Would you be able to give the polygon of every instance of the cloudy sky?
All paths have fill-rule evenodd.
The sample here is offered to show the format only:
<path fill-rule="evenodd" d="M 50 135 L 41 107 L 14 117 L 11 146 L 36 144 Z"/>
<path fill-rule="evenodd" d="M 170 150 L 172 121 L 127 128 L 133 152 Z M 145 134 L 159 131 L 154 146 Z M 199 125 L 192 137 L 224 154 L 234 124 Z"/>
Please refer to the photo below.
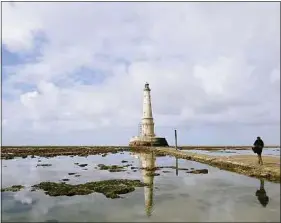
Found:
<path fill-rule="evenodd" d="M 2 72 L 3 144 L 12 145 L 62 144 L 67 145 L 126 145 L 131 137 L 138 134 L 138 125 L 141 120 L 143 87 L 146 81 L 150 83 L 156 135 L 167 137 L 169 143 L 173 144 L 174 128 L 178 129 L 178 143 L 182 145 L 195 144 L 252 144 L 257 136 L 261 136 L 267 144 L 280 144 L 280 3 L 171 3 L 143 3 L 139 2 L 113 3 L 84 2 L 80 3 L 55 2 L 35 3 L 11 3 L 3 2 L 2 7 Z"/>

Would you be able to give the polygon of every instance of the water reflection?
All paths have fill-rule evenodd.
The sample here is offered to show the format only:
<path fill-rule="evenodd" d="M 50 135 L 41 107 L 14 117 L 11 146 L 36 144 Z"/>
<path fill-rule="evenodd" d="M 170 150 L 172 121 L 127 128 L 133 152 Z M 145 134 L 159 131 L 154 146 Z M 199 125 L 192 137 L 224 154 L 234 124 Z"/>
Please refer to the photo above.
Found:
<path fill-rule="evenodd" d="M 142 169 L 141 168 L 142 179 L 143 177 L 143 182 L 149 185 L 150 186 L 144 187 L 145 206 L 145 209 L 147 216 L 151 216 L 153 209 L 153 198 L 154 176 L 155 170 L 154 170 L 156 158 L 155 154 L 153 152 L 151 153 L 142 153 L 138 154 L 138 156 L 140 160 L 140 165 Z"/>
<path fill-rule="evenodd" d="M 152 153 L 141 153 L 135 154 L 135 157 L 139 158 L 140 161 L 141 173 L 143 180 L 143 182 L 149 185 L 150 186 L 144 187 L 145 209 L 145 212 L 148 217 L 152 215 L 154 202 L 153 201 L 154 180 L 155 172 L 156 156 L 154 152 L 150 152 Z M 176 169 L 176 174 L 178 177 L 178 158 L 176 158 L 176 165 L 175 171 Z"/>
<path fill-rule="evenodd" d="M 269 202 L 269 198 L 266 194 L 266 192 L 264 188 L 264 180 L 262 179 L 260 179 L 260 189 L 257 190 L 255 195 L 256 195 L 259 201 L 263 207 L 266 207 Z"/>

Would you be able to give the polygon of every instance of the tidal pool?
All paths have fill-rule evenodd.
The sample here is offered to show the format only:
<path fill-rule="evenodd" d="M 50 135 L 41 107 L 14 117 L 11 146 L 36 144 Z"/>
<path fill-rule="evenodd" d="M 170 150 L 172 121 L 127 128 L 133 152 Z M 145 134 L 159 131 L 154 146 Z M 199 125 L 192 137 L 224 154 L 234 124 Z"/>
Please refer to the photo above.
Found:
<path fill-rule="evenodd" d="M 136 153 L 124 152 L 105 156 L 95 155 L 84 157 L 59 156 L 50 158 L 37 157 L 17 158 L 9 160 L 2 160 L 2 189 L 14 185 L 22 185 L 26 187 L 18 192 L 1 192 L 2 202 L 2 222 L 8 222 L 52 222 L 114 222 L 119 221 L 134 222 L 138 221 L 149 222 L 175 221 L 190 222 L 244 221 L 261 222 L 280 222 L 280 184 L 260 180 L 222 170 L 200 163 L 168 156 L 162 157 L 157 157 L 152 153 Z M 87 182 L 114 179 L 130 179 L 139 180 L 151 186 L 141 187 L 116 199 L 107 198 L 102 193 L 93 193 L 88 195 L 64 196 L 58 196 L 54 197 L 47 195 L 41 190 L 31 191 L 31 186 L 45 181 L 62 182 L 62 179 L 68 179 L 67 184 L 82 184 Z M 110 172 L 106 170 L 99 170 L 98 164 L 127 166 L 124 172 Z M 179 168 L 194 169 L 208 169 L 208 174 L 193 174 Z M 164 168 L 154 171 L 149 171 L 145 169 L 136 169 L 131 167 L 153 168 L 155 166 L 171 166 L 175 168 Z M 158 177 L 150 173 L 159 173 Z M 82 167 L 78 164 L 88 164 Z M 38 164 L 52 164 L 38 166 Z"/>

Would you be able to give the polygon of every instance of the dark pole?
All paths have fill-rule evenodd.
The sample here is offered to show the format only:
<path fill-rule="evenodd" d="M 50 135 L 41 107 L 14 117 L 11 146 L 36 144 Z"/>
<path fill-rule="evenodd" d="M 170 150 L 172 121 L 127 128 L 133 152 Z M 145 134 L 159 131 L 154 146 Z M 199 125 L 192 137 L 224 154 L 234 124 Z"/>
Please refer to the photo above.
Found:
<path fill-rule="evenodd" d="M 175 130 L 175 148 L 177 151 L 177 130 Z"/>

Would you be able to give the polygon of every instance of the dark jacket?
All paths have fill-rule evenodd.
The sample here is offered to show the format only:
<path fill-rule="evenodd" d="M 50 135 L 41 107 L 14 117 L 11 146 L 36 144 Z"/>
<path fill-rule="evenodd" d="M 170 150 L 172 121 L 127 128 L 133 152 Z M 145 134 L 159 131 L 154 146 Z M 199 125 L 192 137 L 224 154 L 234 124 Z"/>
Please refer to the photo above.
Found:
<path fill-rule="evenodd" d="M 259 155 L 263 154 L 262 153 L 262 152 L 264 145 L 263 141 L 261 139 L 257 139 L 254 143 L 254 147 L 252 147 L 253 152 Z"/>
<path fill-rule="evenodd" d="M 254 143 L 254 146 L 258 148 L 263 148 L 264 147 L 264 143 L 261 139 L 257 139 Z"/>

